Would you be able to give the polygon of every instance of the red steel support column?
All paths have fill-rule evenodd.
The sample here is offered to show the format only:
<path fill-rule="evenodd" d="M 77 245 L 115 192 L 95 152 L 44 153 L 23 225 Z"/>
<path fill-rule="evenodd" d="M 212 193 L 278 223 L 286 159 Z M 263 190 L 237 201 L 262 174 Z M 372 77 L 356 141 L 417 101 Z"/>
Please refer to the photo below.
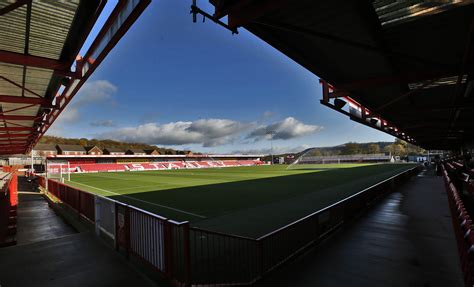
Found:
<path fill-rule="evenodd" d="M 10 198 L 10 205 L 11 209 L 16 209 L 18 204 L 18 183 L 17 174 L 12 174 L 12 178 L 10 182 L 9 188 Z"/>

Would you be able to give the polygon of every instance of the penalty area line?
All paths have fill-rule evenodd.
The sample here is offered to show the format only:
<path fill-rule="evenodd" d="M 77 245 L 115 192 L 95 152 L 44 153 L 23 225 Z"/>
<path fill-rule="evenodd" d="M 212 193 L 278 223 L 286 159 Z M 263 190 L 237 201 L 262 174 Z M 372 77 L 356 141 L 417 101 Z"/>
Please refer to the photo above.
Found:
<path fill-rule="evenodd" d="M 148 204 L 160 207 L 178 212 L 201 218 L 205 219 L 206 217 L 201 215 L 189 212 L 179 209 L 151 202 L 139 199 L 129 196 L 121 194 L 104 189 L 84 184 L 78 182 L 74 182 L 74 183 L 85 186 L 85 187 L 92 188 L 98 190 L 115 195 L 124 197 L 129 199 Z"/>

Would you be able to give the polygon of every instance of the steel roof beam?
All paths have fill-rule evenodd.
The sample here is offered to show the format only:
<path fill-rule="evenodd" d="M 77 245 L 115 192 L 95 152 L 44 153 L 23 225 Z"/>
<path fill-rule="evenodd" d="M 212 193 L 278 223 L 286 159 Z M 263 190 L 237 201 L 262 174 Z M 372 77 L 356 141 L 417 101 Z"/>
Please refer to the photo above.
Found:
<path fill-rule="evenodd" d="M 16 146 L 21 145 L 26 145 L 29 143 L 25 141 L 1 141 L 0 143 L 0 147 L 2 147 L 14 145 Z"/>
<path fill-rule="evenodd" d="M 0 138 L 29 138 L 31 134 L 0 134 Z"/>
<path fill-rule="evenodd" d="M 137 19 L 144 10 L 151 2 L 151 0 L 140 0 L 138 1 L 126 0 L 119 1 L 95 39 L 93 41 L 89 49 L 85 54 L 83 58 L 83 62 L 79 61 L 78 64 L 83 65 L 83 69 L 78 69 L 80 74 L 80 80 L 77 84 L 70 80 L 59 96 L 56 97 L 56 105 L 52 108 L 56 109 L 56 112 L 48 114 L 45 123 L 36 134 L 32 135 L 32 140 L 26 151 L 27 153 L 37 143 L 42 136 L 49 128 L 53 124 L 57 117 L 63 110 L 89 77 Z M 125 9 L 129 9 L 128 13 L 123 13 Z M 111 32 L 109 31 L 113 31 L 111 38 Z"/>
<path fill-rule="evenodd" d="M 39 118 L 35 116 L 13 115 L 8 115 L 0 114 L 0 120 L 11 120 L 26 121 L 35 120 Z"/>
<path fill-rule="evenodd" d="M 0 16 L 1 16 L 14 10 L 26 4 L 28 4 L 32 2 L 32 0 L 17 0 L 17 1 L 0 9 Z"/>
<path fill-rule="evenodd" d="M 0 95 L 0 102 L 5 103 L 10 103 L 25 104 L 29 104 L 46 105 L 50 103 L 46 100 L 47 99 L 41 98 L 23 97 L 17 96 Z"/>
<path fill-rule="evenodd" d="M 0 151 L 7 150 L 24 150 L 27 146 L 27 144 L 22 144 L 24 145 L 15 145 L 14 147 L 12 146 L 6 146 L 8 145 L 2 146 L 0 144 Z"/>
<path fill-rule="evenodd" d="M 0 62 L 24 66 L 27 66 L 47 69 L 63 71 L 70 73 L 66 63 L 53 59 L 35 56 L 0 50 Z"/>
<path fill-rule="evenodd" d="M 0 154 L 4 155 L 21 154 L 25 154 L 26 149 L 20 149 L 18 150 L 0 150 Z"/>
<path fill-rule="evenodd" d="M 0 132 L 13 131 L 31 131 L 35 130 L 34 128 L 30 127 L 0 127 Z"/>

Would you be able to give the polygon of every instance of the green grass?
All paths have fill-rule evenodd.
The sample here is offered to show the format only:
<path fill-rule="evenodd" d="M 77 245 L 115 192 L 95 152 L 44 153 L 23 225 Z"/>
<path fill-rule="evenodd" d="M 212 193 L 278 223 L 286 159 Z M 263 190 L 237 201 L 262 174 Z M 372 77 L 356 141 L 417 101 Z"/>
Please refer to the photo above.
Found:
<path fill-rule="evenodd" d="M 265 166 L 177 170 L 133 172 L 77 174 L 72 174 L 69 185 L 118 200 L 178 221 L 189 220 L 191 225 L 218 231 L 254 237 L 262 235 L 320 209 L 413 166 L 409 164 L 381 164 L 373 165 L 351 164 L 326 164 L 324 165 L 302 165 L 295 169 L 287 169 L 287 166 Z"/>

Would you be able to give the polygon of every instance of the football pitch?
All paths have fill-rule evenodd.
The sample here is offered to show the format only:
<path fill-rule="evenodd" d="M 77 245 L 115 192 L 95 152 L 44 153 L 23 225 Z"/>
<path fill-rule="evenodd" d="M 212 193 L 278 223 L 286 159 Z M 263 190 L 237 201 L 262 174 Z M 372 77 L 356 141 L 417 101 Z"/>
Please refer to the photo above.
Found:
<path fill-rule="evenodd" d="M 65 183 L 71 186 L 123 202 L 177 221 L 190 221 L 190 225 L 212 230 L 256 238 L 347 197 L 383 180 L 413 167 L 413 164 L 322 164 L 318 165 L 300 165 L 288 170 L 286 165 L 173 170 L 71 174 L 71 181 Z"/>

